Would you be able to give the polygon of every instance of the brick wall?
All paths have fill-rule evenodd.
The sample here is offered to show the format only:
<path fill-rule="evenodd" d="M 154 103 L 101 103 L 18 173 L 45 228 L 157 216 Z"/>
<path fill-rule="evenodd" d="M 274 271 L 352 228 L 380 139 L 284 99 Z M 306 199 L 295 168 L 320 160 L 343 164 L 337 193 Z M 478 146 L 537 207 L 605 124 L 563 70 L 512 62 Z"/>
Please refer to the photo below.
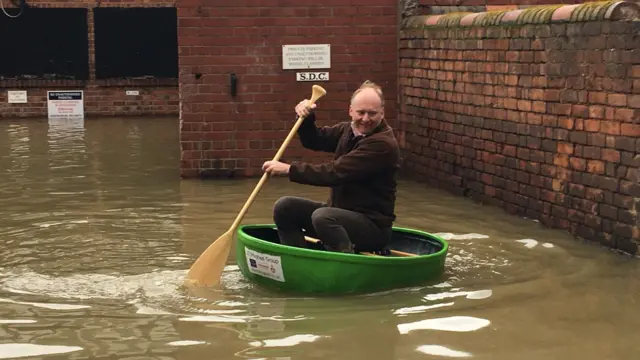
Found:
<path fill-rule="evenodd" d="M 330 81 L 316 83 L 327 89 L 327 95 L 318 102 L 319 124 L 331 124 L 348 119 L 348 98 L 362 81 L 369 79 L 382 85 L 386 95 L 388 120 L 393 123 L 396 117 L 397 51 L 397 0 L 310 1 L 262 0 L 210 1 L 178 0 L 179 26 L 182 177 L 250 176 L 261 173 L 260 167 L 264 161 L 272 158 L 295 122 L 294 106 L 301 100 L 310 97 L 312 82 L 296 82 L 296 70 L 282 70 L 282 44 L 331 44 L 331 68 L 310 71 L 330 71 Z M 304 160 L 315 161 L 319 155 L 301 150 L 298 139 L 294 138 L 282 157 L 285 161 L 304 156 Z M 238 77 L 238 90 L 235 98 L 229 94 L 229 77 L 232 72 Z"/>
<path fill-rule="evenodd" d="M 539 220 L 546 225 L 567 230 L 580 238 L 598 241 L 607 246 L 637 254 L 640 241 L 638 212 L 640 208 L 640 59 L 640 21 L 627 21 L 639 16 L 640 8 L 634 3 L 605 2 L 592 4 L 460 15 L 455 14 L 412 17 L 406 20 L 400 39 L 399 120 L 398 130 L 405 156 L 405 169 L 434 185 L 503 207 L 512 213 Z"/>
<path fill-rule="evenodd" d="M 80 1 L 27 0 L 28 6 L 36 8 L 48 7 L 67 8 L 88 8 L 89 46 L 89 80 L 0 80 L 0 118 L 37 117 L 45 117 L 47 113 L 46 94 L 48 90 L 84 90 L 85 101 L 84 107 L 86 116 L 166 115 L 178 115 L 179 104 L 178 85 L 178 79 L 121 79 L 95 80 L 95 71 L 93 9 L 97 7 L 174 7 L 174 2 L 158 0 L 112 0 L 94 1 L 90 0 Z M 11 90 L 27 90 L 28 104 L 8 104 L 7 93 Z M 4 1 L 5 7 L 10 14 L 15 15 L 20 11 L 9 1 Z M 139 96 L 126 96 L 126 90 L 139 90 Z M 0 34 L 0 39 L 4 36 L 12 36 L 7 34 Z"/>

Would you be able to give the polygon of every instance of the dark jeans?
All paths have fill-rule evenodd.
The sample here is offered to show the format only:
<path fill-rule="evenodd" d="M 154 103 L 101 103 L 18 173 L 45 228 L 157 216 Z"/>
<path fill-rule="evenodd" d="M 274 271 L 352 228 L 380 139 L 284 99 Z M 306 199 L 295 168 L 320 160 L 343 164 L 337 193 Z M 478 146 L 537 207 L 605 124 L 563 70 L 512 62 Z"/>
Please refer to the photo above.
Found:
<path fill-rule="evenodd" d="M 281 243 L 285 245 L 307 248 L 308 244 L 304 239 L 304 235 L 320 239 L 328 251 L 354 252 L 354 246 L 356 251 L 373 251 L 382 249 L 388 242 L 391 234 L 391 228 L 381 229 L 365 216 L 360 213 L 333 207 L 329 207 L 322 203 L 298 197 L 285 196 L 279 199 L 274 205 L 274 220 L 277 227 Z"/>

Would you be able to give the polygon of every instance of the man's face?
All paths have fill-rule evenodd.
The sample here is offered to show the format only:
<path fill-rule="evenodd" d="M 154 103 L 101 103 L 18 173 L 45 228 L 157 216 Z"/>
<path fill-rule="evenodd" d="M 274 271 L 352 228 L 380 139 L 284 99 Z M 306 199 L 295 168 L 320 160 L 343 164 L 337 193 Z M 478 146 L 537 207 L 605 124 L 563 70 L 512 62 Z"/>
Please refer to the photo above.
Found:
<path fill-rule="evenodd" d="M 349 112 L 354 126 L 356 130 L 364 134 L 368 134 L 376 128 L 381 122 L 384 117 L 384 110 L 381 105 L 381 101 L 376 93 L 367 89 L 357 94 L 350 105 Z"/>

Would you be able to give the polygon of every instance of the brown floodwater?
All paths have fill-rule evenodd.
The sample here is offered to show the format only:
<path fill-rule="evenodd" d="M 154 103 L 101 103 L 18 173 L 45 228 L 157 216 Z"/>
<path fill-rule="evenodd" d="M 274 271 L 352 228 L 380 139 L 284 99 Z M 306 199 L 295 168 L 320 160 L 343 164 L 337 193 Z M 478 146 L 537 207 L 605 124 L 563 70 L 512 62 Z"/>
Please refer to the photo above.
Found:
<path fill-rule="evenodd" d="M 208 181 L 179 179 L 178 121 L 174 119 L 122 119 L 114 118 L 50 124 L 47 120 L 0 120 L 0 359 L 40 356 L 44 359 L 389 359 L 439 359 L 462 358 L 485 359 L 637 359 L 640 352 L 637 331 L 640 327 L 640 266 L 638 260 L 574 240 L 565 232 L 543 228 L 538 222 L 508 215 L 499 209 L 480 205 L 407 179 L 400 180 L 396 225 L 417 228 L 443 236 L 451 245 L 443 279 L 423 286 L 365 295 L 317 298 L 279 294 L 256 287 L 241 275 L 231 255 L 219 288 L 192 294 L 181 285 L 188 268 L 207 246 L 227 230 L 256 184 L 258 179 Z M 242 223 L 270 223 L 272 203 L 282 195 L 296 195 L 325 200 L 326 189 L 296 185 L 275 177 L 264 186 Z"/>

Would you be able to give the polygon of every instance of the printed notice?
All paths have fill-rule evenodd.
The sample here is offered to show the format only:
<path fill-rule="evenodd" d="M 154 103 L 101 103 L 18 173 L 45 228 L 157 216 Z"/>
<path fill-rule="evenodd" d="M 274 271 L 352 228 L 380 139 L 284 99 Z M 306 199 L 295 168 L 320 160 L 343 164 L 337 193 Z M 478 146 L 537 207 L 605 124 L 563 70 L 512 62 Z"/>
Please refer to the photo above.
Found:
<path fill-rule="evenodd" d="M 48 111 L 48 116 L 49 120 L 84 120 L 83 91 L 47 91 Z"/>
<path fill-rule="evenodd" d="M 27 91 L 26 91 L 20 90 L 22 91 L 9 91 L 7 92 L 8 96 L 8 103 L 27 103 Z"/>
<path fill-rule="evenodd" d="M 283 45 L 282 49 L 283 63 L 283 69 L 326 69 L 331 67 L 330 44 L 311 44 L 309 45 Z"/>
<path fill-rule="evenodd" d="M 282 268 L 281 259 L 279 256 L 274 256 L 258 252 L 245 248 L 245 254 L 249 271 L 255 274 L 268 278 L 282 282 L 285 281 Z"/>

